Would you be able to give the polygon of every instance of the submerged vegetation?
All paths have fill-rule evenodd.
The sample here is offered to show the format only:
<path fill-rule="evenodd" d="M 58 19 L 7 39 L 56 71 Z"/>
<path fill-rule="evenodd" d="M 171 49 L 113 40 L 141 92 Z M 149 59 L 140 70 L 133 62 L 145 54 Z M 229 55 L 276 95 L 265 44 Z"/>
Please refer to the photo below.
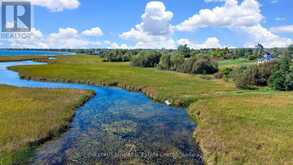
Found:
<path fill-rule="evenodd" d="M 198 129 L 194 134 L 202 149 L 207 164 L 289 164 L 293 161 L 292 148 L 293 123 L 291 119 L 293 115 L 293 108 L 290 102 L 293 98 L 293 93 L 279 92 L 275 90 L 290 90 L 292 86 L 292 71 L 290 53 L 288 58 L 279 58 L 287 49 L 271 49 L 276 60 L 260 64 L 256 62 L 263 50 L 255 49 L 231 49 L 193 50 L 183 46 L 175 50 L 132 50 L 133 54 L 129 56 L 129 51 L 125 51 L 128 57 L 110 55 L 112 60 L 107 59 L 89 55 L 60 56 L 48 65 L 34 66 L 24 66 L 12 67 L 13 70 L 18 71 L 23 78 L 47 81 L 59 81 L 118 86 L 132 90 L 141 91 L 157 101 L 170 102 L 174 105 L 182 105 L 189 106 L 189 114 L 198 122 Z M 117 129 L 115 124 L 104 128 Z M 132 127 L 125 127 L 125 131 L 130 131 Z M 204 75 L 216 73 L 214 76 Z M 115 61 L 115 63 L 103 61 Z M 107 49 L 107 53 L 112 51 Z"/>
<path fill-rule="evenodd" d="M 21 164 L 31 155 L 34 146 L 63 132 L 68 126 L 69 122 L 74 114 L 74 110 L 88 98 L 92 94 L 91 92 L 76 90 L 59 90 L 37 89 L 19 88 L 7 86 L 0 86 L 0 141 L 0 165 Z"/>
<path fill-rule="evenodd" d="M 276 92 L 271 89 L 259 89 L 254 91 L 238 90 L 233 86 L 233 83 L 222 80 L 212 79 L 202 79 L 199 75 L 185 74 L 176 72 L 162 71 L 155 68 L 148 68 L 132 67 L 127 63 L 104 63 L 101 58 L 93 56 L 83 56 L 58 57 L 53 64 L 38 66 L 25 66 L 13 67 L 12 69 L 18 71 L 25 78 L 29 78 L 52 81 L 65 81 L 98 84 L 109 85 L 115 85 L 134 90 L 141 90 L 153 98 L 160 101 L 170 100 L 173 104 L 186 105 L 192 104 L 189 108 L 189 113 L 198 121 L 198 128 L 195 134 L 196 140 L 199 142 L 204 154 L 204 159 L 210 164 L 240 164 L 244 163 L 253 164 L 258 163 L 287 164 L 292 161 L 292 144 L 290 140 L 293 133 L 293 126 L 291 121 L 293 109 L 289 101 L 293 95 L 289 93 Z M 227 70 L 227 75 L 232 70 Z"/>

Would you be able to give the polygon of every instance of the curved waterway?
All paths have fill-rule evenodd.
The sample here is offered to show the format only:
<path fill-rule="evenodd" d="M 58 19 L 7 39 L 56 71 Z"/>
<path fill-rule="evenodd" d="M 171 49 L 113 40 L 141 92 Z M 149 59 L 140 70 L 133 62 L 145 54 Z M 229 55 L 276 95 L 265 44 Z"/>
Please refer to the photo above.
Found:
<path fill-rule="evenodd" d="M 88 165 L 95 164 L 160 164 L 164 165 L 169 164 L 202 164 L 200 153 L 192 137 L 192 133 L 196 126 L 193 121 L 189 118 L 185 109 L 181 108 L 170 107 L 166 105 L 154 102 L 141 93 L 127 91 L 119 88 L 109 87 L 102 87 L 78 84 L 62 83 L 40 82 L 20 79 L 18 73 L 8 70 L 7 67 L 21 65 L 35 65 L 39 63 L 28 61 L 22 62 L 10 62 L 0 63 L 0 84 L 5 84 L 19 87 L 40 88 L 66 88 L 92 90 L 96 92 L 96 96 L 91 99 L 84 105 L 77 110 L 70 129 L 60 137 L 46 143 L 39 147 L 31 161 L 31 164 L 42 165 L 84 164 Z"/>

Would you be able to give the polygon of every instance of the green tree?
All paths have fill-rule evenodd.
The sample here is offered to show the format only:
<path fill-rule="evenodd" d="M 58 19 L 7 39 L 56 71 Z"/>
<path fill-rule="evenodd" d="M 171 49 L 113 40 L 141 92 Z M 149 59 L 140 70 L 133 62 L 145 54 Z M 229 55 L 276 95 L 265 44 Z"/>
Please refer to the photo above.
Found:
<path fill-rule="evenodd" d="M 184 45 L 180 45 L 177 50 L 179 54 L 184 56 L 185 57 L 190 57 L 191 55 L 191 50 L 186 44 Z"/>
<path fill-rule="evenodd" d="M 286 91 L 293 90 L 293 72 L 291 68 L 290 69 L 291 60 L 287 51 L 285 53 L 282 57 L 278 68 L 273 74 L 270 79 L 270 83 L 273 89 L 274 88 L 276 90 Z"/>
<path fill-rule="evenodd" d="M 171 64 L 171 70 L 178 71 L 180 66 L 184 63 L 185 60 L 183 56 L 178 54 L 175 54 L 171 55 L 171 60 L 170 58 Z"/>
<path fill-rule="evenodd" d="M 171 67 L 171 62 L 170 58 L 171 60 L 171 55 L 169 54 L 163 54 L 160 59 L 160 61 L 159 66 L 158 64 L 159 69 L 165 70 L 169 70 Z"/>
<path fill-rule="evenodd" d="M 293 56 L 293 44 L 292 44 L 288 46 L 288 53 L 291 59 Z"/>

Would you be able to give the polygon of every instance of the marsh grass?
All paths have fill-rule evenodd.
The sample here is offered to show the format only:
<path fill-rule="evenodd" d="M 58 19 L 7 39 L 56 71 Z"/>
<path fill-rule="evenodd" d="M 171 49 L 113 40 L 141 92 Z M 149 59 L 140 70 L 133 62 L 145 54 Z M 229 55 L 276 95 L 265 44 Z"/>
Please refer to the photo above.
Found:
<path fill-rule="evenodd" d="M 189 109 L 189 113 L 197 120 L 199 127 L 195 136 L 198 140 L 205 154 L 205 158 L 209 164 L 293 164 L 293 143 L 292 139 L 293 135 L 293 105 L 292 101 L 293 97 L 293 93 L 276 93 L 278 92 L 267 95 L 244 95 L 210 98 L 196 102 Z"/>
<path fill-rule="evenodd" d="M 204 79 L 199 76 L 174 72 L 162 71 L 152 68 L 148 68 L 130 67 L 128 63 L 103 63 L 101 58 L 94 56 L 88 56 L 84 55 L 80 56 L 59 57 L 53 64 L 40 66 L 22 66 L 12 67 L 9 69 L 16 70 L 23 78 L 30 79 L 57 81 L 63 81 L 108 85 L 113 85 L 118 86 L 132 90 L 142 91 L 155 100 L 160 101 L 168 100 L 175 105 L 188 105 L 192 102 L 202 97 L 220 95 L 223 93 L 235 90 L 234 85 L 217 79 L 208 80 Z"/>
<path fill-rule="evenodd" d="M 0 161 L 0 165 L 19 164 L 22 162 L 32 154 L 32 147 L 49 139 L 58 135 L 67 129 L 68 125 L 74 114 L 74 110 L 86 100 L 92 93 L 88 91 L 72 90 L 68 90 L 62 89 L 58 90 L 18 88 L 7 86 L 0 86 Z"/>
<path fill-rule="evenodd" d="M 284 93 L 276 92 L 268 88 L 261 88 L 254 91 L 244 90 L 236 90 L 231 83 L 213 79 L 209 80 L 201 78 L 201 76 L 193 75 L 142 68 L 131 67 L 126 63 L 103 63 L 100 58 L 93 56 L 71 56 L 69 57 L 59 57 L 53 64 L 38 66 L 20 66 L 10 68 L 19 72 L 23 78 L 41 80 L 78 82 L 94 84 L 111 85 L 119 86 L 125 88 L 143 91 L 152 98 L 159 101 L 171 100 L 173 104 L 184 105 L 189 105 L 193 103 L 189 108 L 189 113 L 193 118 L 197 120 L 198 127 L 195 133 L 196 139 L 202 148 L 205 160 L 210 164 L 293 164 L 293 143 L 292 139 L 293 135 L 293 104 L 291 103 L 293 98 L 293 93 Z M 223 67 L 240 66 L 248 61 L 226 61 L 219 64 Z"/>
<path fill-rule="evenodd" d="M 19 61 L 31 60 L 40 61 L 46 61 L 44 62 L 48 61 L 48 57 L 50 56 L 1 56 L 0 58 L 0 62 L 4 62 Z"/>

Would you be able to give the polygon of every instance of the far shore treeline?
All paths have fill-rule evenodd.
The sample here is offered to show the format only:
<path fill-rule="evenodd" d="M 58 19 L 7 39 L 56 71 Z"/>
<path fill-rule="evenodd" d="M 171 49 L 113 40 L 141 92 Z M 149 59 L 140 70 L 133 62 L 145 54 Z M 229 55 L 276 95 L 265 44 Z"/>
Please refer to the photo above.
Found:
<path fill-rule="evenodd" d="M 7 50 L 24 50 L 70 52 L 78 54 L 85 54 L 101 56 L 104 60 L 104 62 L 129 62 L 130 66 L 141 67 L 152 67 L 164 70 L 193 74 L 200 74 L 205 75 L 205 78 L 212 78 L 222 79 L 235 82 L 236 87 L 243 89 L 256 89 L 260 87 L 268 86 L 276 90 L 286 91 L 293 90 L 293 69 L 292 65 L 293 49 L 293 44 L 286 48 L 265 48 L 260 43 L 254 48 L 233 48 L 197 49 L 192 49 L 185 45 L 181 45 L 176 49 L 4 49 Z M 266 54 L 270 54 L 271 59 L 269 60 L 262 61 Z M 231 65 L 224 65 L 229 63 Z M 208 76 L 213 74 L 215 76 Z"/>
<path fill-rule="evenodd" d="M 82 53 L 101 56 L 104 60 L 104 62 L 129 62 L 131 66 L 142 67 L 154 67 L 159 69 L 192 74 L 202 74 L 205 78 L 210 79 L 211 77 L 235 82 L 236 87 L 243 89 L 250 89 L 250 90 L 268 86 L 275 90 L 286 91 L 293 90 L 293 69 L 292 65 L 293 49 L 293 45 L 291 45 L 287 48 L 265 48 L 260 43 L 254 48 L 241 48 L 205 49 L 192 49 L 185 45 L 179 46 L 176 50 L 166 49 L 84 49 L 74 50 L 75 53 Z M 271 59 L 262 61 L 267 54 L 271 55 Z M 230 63 L 231 65 L 226 66 L 225 63 Z M 215 76 L 208 76 L 212 74 Z"/>

